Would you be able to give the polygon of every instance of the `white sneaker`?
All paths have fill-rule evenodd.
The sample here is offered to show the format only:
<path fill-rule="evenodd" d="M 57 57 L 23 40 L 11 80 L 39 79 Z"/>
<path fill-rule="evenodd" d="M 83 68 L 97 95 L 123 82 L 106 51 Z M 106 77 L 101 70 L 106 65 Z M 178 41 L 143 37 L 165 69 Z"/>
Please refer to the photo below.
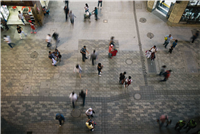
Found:
<path fill-rule="evenodd" d="M 100 74 L 99 76 L 101 76 Z"/>
<path fill-rule="evenodd" d="M 23 25 L 25 25 L 24 22 Z"/>

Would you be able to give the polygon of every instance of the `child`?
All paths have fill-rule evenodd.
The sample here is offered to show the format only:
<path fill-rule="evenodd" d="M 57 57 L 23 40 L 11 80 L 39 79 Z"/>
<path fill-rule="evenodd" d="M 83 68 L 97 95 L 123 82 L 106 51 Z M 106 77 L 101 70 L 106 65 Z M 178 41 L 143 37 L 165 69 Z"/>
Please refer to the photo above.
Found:
<path fill-rule="evenodd" d="M 130 75 L 128 79 L 126 79 L 125 83 L 124 87 L 125 85 L 125 88 L 129 86 L 130 85 L 132 81 L 131 77 Z"/>
<path fill-rule="evenodd" d="M 30 24 L 31 26 L 31 33 L 35 32 L 33 33 L 36 34 L 37 33 L 35 29 L 35 25 L 31 22 Z"/>

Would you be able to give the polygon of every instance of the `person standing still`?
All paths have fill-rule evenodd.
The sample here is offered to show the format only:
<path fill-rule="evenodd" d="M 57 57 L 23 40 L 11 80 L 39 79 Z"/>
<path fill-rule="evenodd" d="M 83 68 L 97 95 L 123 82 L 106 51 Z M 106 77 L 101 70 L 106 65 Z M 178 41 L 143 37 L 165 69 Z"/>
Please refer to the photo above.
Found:
<path fill-rule="evenodd" d="M 98 11 L 97 7 L 95 7 L 94 12 L 95 16 L 95 20 L 99 19 L 98 18 Z"/>
<path fill-rule="evenodd" d="M 23 19 L 24 19 L 23 15 L 19 10 L 18 12 L 19 12 L 18 17 L 22 22 L 24 26 L 25 24 L 25 23 Z"/>
<path fill-rule="evenodd" d="M 70 99 L 71 97 L 71 100 L 73 108 L 75 108 L 75 101 L 77 101 L 77 94 L 73 92 L 72 92 L 69 97 Z"/>
<path fill-rule="evenodd" d="M 172 53 L 172 50 L 176 47 L 178 40 L 175 40 L 171 46 L 171 48 L 169 50 L 170 53 Z"/>
<path fill-rule="evenodd" d="M 95 53 L 95 49 L 91 55 L 92 64 L 94 67 L 94 60 L 98 59 L 97 58 L 97 54 Z"/>
<path fill-rule="evenodd" d="M 22 40 L 22 35 L 21 37 L 22 32 L 25 36 L 27 36 L 26 32 L 25 34 L 24 31 L 21 31 L 24 29 L 22 28 L 18 25 L 17 26 L 17 30 L 20 37 Z"/>
<path fill-rule="evenodd" d="M 100 64 L 102 63 L 98 63 L 97 69 L 98 71 L 98 75 L 101 76 L 102 71 L 101 71 L 103 67 L 104 66 Z"/>
<path fill-rule="evenodd" d="M 87 91 L 87 88 L 85 94 L 83 90 L 81 90 L 80 94 L 79 92 L 79 97 L 81 97 L 83 101 L 82 107 L 83 106 L 85 105 L 85 100 L 87 93 L 88 89 Z"/>
<path fill-rule="evenodd" d="M 66 18 L 66 22 L 67 21 L 69 12 L 69 10 L 68 6 L 65 6 L 64 9 L 65 14 Z"/>
<path fill-rule="evenodd" d="M 74 25 L 74 18 L 76 18 L 76 16 L 71 12 L 73 11 L 70 11 L 69 16 L 71 24 Z"/>
<path fill-rule="evenodd" d="M 102 7 L 102 0 L 98 0 L 98 9 L 100 4 L 101 4 L 101 9 Z"/>
<path fill-rule="evenodd" d="M 163 45 L 166 47 L 164 48 L 166 48 L 170 41 L 171 40 L 174 38 L 172 37 L 170 33 L 169 35 L 165 36 L 165 41 Z"/>
<path fill-rule="evenodd" d="M 89 59 L 86 57 L 86 51 L 89 55 L 89 53 L 86 48 L 86 46 L 84 46 L 80 51 L 81 54 L 82 52 L 82 61 L 85 62 L 85 59 Z"/>
<path fill-rule="evenodd" d="M 11 41 L 10 36 L 4 35 L 4 41 L 7 42 L 11 49 L 13 48 L 12 44 L 15 45 L 14 43 L 11 43 Z"/>
<path fill-rule="evenodd" d="M 199 31 L 195 31 L 197 32 L 191 37 L 192 41 L 193 44 L 194 42 L 197 38 L 199 35 Z"/>
<path fill-rule="evenodd" d="M 50 34 L 49 33 L 46 37 L 47 47 L 50 47 L 51 45 L 51 39 L 52 39 Z"/>

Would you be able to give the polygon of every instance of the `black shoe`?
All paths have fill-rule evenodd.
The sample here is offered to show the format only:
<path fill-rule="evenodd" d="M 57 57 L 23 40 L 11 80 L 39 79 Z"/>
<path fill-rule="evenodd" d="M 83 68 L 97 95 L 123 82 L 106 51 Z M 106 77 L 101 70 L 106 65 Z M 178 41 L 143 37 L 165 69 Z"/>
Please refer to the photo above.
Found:
<path fill-rule="evenodd" d="M 86 56 L 85 59 L 88 59 Z"/>

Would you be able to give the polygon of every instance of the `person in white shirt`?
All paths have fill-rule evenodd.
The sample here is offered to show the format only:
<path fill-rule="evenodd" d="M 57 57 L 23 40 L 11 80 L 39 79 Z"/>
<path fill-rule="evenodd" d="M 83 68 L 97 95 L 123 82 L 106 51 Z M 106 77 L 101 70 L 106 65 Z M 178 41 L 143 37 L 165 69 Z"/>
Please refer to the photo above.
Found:
<path fill-rule="evenodd" d="M 4 35 L 4 41 L 7 42 L 11 49 L 12 48 L 13 48 L 12 44 L 15 45 L 14 43 L 11 43 L 11 41 L 10 36 Z"/>
<path fill-rule="evenodd" d="M 86 115 L 88 118 L 89 120 L 92 116 L 93 118 L 93 113 L 95 113 L 93 109 L 91 108 L 90 108 L 85 112 L 86 114 Z"/>
<path fill-rule="evenodd" d="M 75 103 L 74 103 L 77 99 L 77 94 L 73 92 L 72 92 L 69 97 L 70 99 L 71 97 L 71 100 L 73 108 L 75 108 Z"/>
<path fill-rule="evenodd" d="M 51 45 L 51 41 L 52 39 L 50 34 L 49 33 L 46 37 L 47 47 L 50 47 Z"/>
<path fill-rule="evenodd" d="M 19 10 L 18 12 L 19 12 L 18 17 L 22 22 L 24 26 L 25 24 L 25 23 L 23 19 L 24 19 L 23 15 Z"/>
<path fill-rule="evenodd" d="M 79 64 L 77 64 L 74 69 L 74 72 L 78 72 L 81 79 L 81 77 L 82 69 Z"/>

